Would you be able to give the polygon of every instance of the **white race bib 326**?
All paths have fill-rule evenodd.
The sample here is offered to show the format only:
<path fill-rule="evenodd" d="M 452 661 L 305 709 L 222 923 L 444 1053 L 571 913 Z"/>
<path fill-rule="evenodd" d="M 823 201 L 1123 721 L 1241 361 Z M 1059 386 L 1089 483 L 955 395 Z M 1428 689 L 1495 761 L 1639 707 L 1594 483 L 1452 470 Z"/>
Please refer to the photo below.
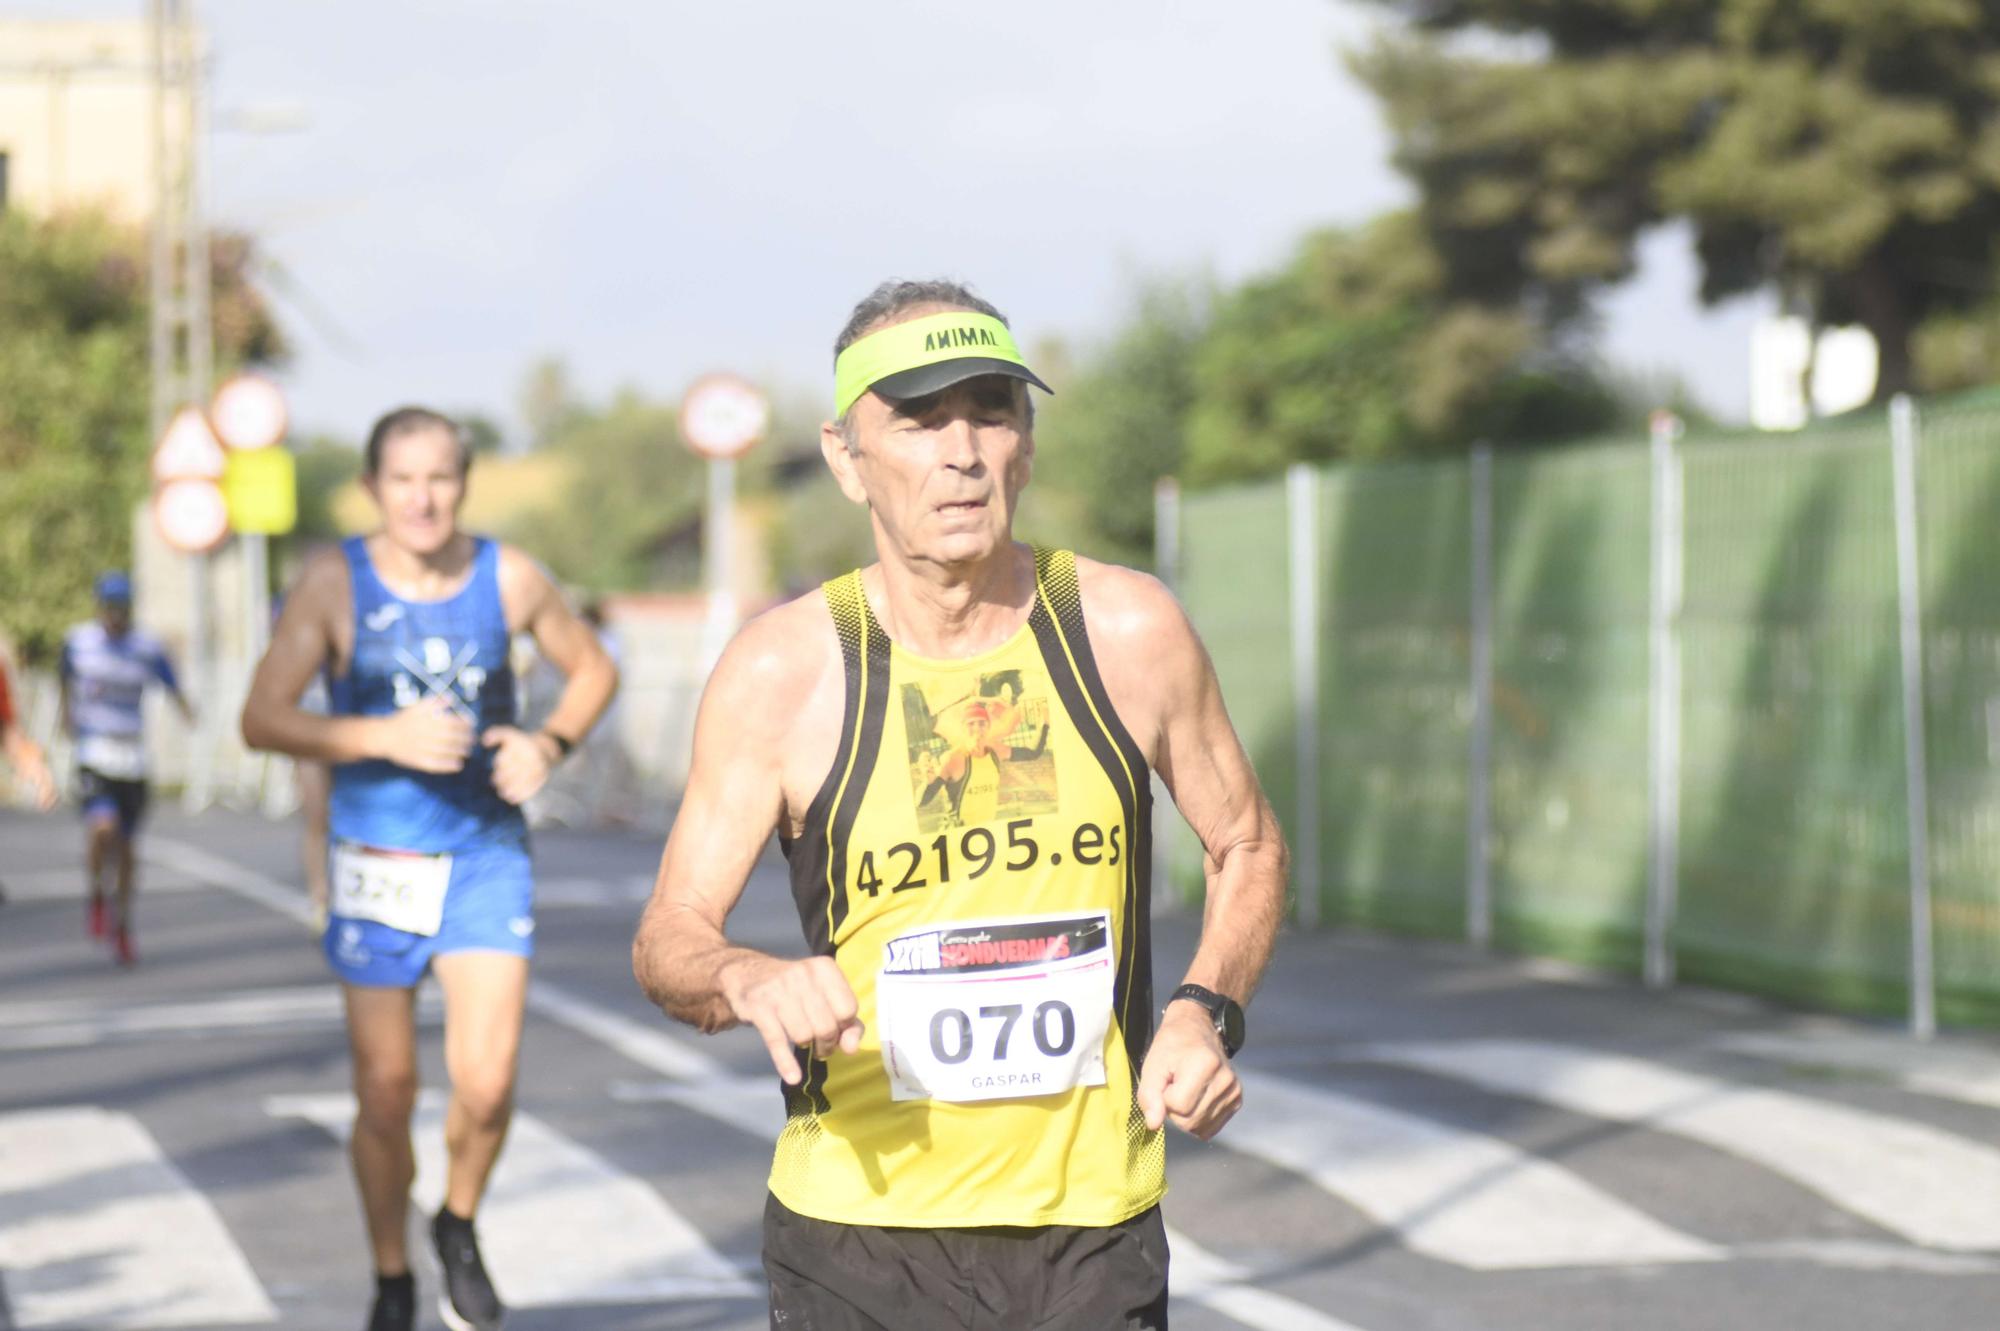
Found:
<path fill-rule="evenodd" d="M 432 937 L 439 929 L 453 861 L 449 854 L 427 854 L 387 850 L 344 842 L 336 844 L 331 858 L 331 916 L 372 920 L 408 933 Z"/>
<path fill-rule="evenodd" d="M 1116 958 L 1107 911 L 1075 915 L 954 923 L 914 930 L 889 941 L 875 987 L 884 1063 L 894 1100 L 929 1099 L 963 1102 L 1060 1094 L 1078 1086 L 1105 1083 L 1104 1046 L 1110 1027 Z"/>

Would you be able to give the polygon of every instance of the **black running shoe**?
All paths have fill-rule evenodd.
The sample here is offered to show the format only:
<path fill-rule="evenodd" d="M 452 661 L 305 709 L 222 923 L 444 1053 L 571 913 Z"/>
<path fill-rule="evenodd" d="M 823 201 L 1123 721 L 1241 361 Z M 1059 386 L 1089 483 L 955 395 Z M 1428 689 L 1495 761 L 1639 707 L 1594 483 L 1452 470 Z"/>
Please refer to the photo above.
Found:
<path fill-rule="evenodd" d="M 406 1278 L 400 1280 L 378 1279 L 376 1296 L 367 1326 L 367 1331 L 413 1331 L 416 1323 L 416 1311 L 414 1283 Z"/>
<path fill-rule="evenodd" d="M 445 1323 L 455 1331 L 500 1331 L 506 1311 L 495 1290 L 481 1258 L 472 1222 L 442 1209 L 433 1219 L 431 1233 L 443 1273 L 445 1287 L 439 1298 L 439 1311 Z"/>

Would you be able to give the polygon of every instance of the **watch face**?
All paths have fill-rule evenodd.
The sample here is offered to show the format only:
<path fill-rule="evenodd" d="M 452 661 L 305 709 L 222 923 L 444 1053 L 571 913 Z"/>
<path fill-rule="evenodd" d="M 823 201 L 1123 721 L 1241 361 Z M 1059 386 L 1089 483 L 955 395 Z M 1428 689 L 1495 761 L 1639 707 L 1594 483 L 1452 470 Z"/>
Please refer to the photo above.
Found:
<path fill-rule="evenodd" d="M 1245 1036 L 1244 1014 L 1239 1004 L 1232 1000 L 1224 999 L 1219 1012 L 1215 1014 L 1217 1028 L 1227 1054 L 1232 1056 L 1242 1047 Z"/>

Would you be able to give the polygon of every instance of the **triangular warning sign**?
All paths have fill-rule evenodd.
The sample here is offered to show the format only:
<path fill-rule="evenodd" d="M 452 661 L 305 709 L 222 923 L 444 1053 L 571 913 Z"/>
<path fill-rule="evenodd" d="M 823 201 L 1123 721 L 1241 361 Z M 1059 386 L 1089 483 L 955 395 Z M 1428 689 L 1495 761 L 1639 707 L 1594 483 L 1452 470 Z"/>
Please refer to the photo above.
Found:
<path fill-rule="evenodd" d="M 187 406 L 176 413 L 163 433 L 152 458 L 152 473 L 157 482 L 185 479 L 219 480 L 225 472 L 225 456 L 203 413 L 195 407 Z"/>

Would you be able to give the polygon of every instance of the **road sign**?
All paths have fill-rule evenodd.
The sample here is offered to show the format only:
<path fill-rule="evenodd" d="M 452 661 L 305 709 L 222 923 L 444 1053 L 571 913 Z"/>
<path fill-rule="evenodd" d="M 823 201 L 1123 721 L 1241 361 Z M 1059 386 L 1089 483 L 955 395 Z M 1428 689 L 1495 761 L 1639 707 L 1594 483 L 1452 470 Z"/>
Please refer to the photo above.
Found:
<path fill-rule="evenodd" d="M 152 471 L 156 483 L 187 479 L 220 480 L 226 466 L 223 452 L 203 413 L 197 408 L 184 405 L 171 419 L 157 444 L 152 459 Z"/>
<path fill-rule="evenodd" d="M 282 535 L 294 529 L 297 519 L 295 460 L 286 448 L 269 446 L 230 452 L 222 486 L 230 529 L 243 534 Z"/>
<path fill-rule="evenodd" d="M 769 405 L 764 395 L 749 382 L 733 374 L 720 373 L 701 376 L 684 395 L 681 416 L 681 428 L 684 441 L 694 452 L 714 460 L 739 457 L 762 439 L 769 422 Z"/>
<path fill-rule="evenodd" d="M 278 444 L 284 437 L 289 422 L 282 392 L 272 381 L 259 375 L 244 372 L 233 377 L 217 390 L 210 405 L 209 418 L 220 441 L 229 448 L 237 450 L 259 450 Z"/>
<path fill-rule="evenodd" d="M 185 478 L 169 481 L 156 491 L 152 503 L 155 522 L 163 538 L 170 547 L 184 554 L 201 554 L 213 549 L 229 532 L 227 506 L 220 486 L 213 480 L 202 478 Z"/>

